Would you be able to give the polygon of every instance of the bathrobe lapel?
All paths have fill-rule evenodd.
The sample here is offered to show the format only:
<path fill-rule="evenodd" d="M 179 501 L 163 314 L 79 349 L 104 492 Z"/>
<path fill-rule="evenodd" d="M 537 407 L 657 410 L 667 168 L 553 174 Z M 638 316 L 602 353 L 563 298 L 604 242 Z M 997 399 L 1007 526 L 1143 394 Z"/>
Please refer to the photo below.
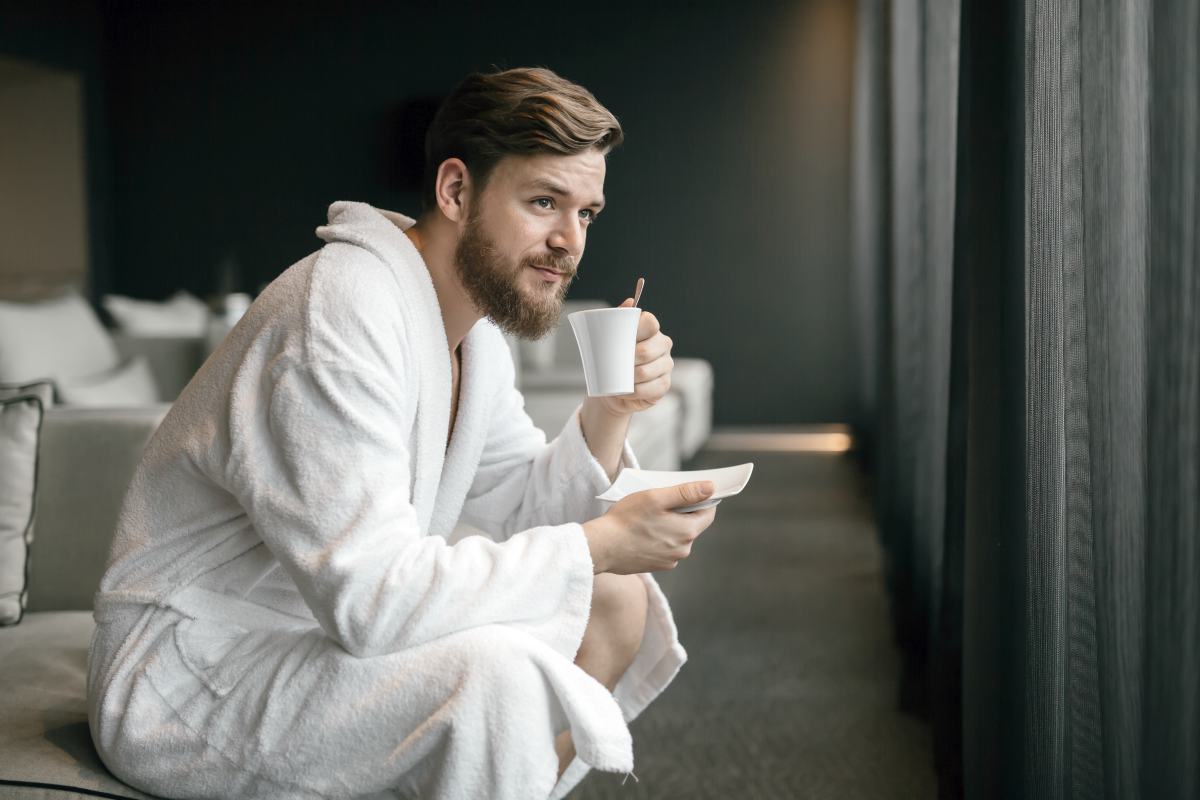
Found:
<path fill-rule="evenodd" d="M 489 353 L 486 321 L 480 321 L 469 331 L 462 344 L 462 361 L 460 375 L 460 395 L 457 416 L 446 456 L 431 522 L 428 533 L 449 538 L 457 522 L 478 466 L 486 440 L 489 421 L 489 397 L 493 394 L 494 382 L 492 372 L 493 353 Z"/>
<path fill-rule="evenodd" d="M 416 384 L 417 400 L 412 446 L 411 501 L 415 507 L 422 530 L 429 534 L 445 458 L 452 380 L 448 343 L 436 292 L 424 261 L 403 230 L 414 224 L 414 219 L 398 213 L 377 209 L 365 203 L 341 201 L 331 206 L 331 224 L 349 217 L 368 226 L 371 235 L 343 237 L 360 240 L 355 243 L 376 253 L 390 269 L 401 288 L 402 312 L 407 338 L 408 374 L 403 376 L 402 384 Z"/>
<path fill-rule="evenodd" d="M 403 230 L 415 223 L 410 217 L 361 203 L 337 202 L 330 218 L 340 221 L 344 214 L 369 223 L 371 234 L 357 243 L 374 251 L 389 267 L 400 285 L 411 370 L 415 366 L 416 375 L 405 375 L 405 384 L 415 380 L 418 392 L 413 439 L 411 498 L 425 534 L 449 537 L 456 524 L 484 448 L 490 418 L 489 403 L 496 377 L 494 359 L 509 354 L 493 352 L 500 336 L 489 336 L 492 324 L 482 319 L 469 331 L 462 344 L 459 403 L 453 434 L 447 448 L 452 382 L 449 346 L 436 292 L 423 259 Z"/>

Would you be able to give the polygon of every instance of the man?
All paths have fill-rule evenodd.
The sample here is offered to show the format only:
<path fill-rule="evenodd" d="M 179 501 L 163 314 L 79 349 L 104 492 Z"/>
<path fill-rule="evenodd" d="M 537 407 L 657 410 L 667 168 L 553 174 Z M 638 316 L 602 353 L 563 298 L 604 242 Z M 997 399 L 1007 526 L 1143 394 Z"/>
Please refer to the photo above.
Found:
<path fill-rule="evenodd" d="M 585 90 L 543 69 L 469 76 L 443 104 L 428 133 L 425 209 L 418 221 L 359 203 L 335 203 L 318 234 L 327 244 L 273 281 L 180 396 L 149 444 L 128 492 L 96 606 L 97 624 L 89 659 L 89 721 L 99 754 L 115 775 L 153 794 L 179 798 L 334 797 L 539 798 L 564 795 L 592 767 L 616 772 L 633 769 L 628 722 L 665 688 L 685 660 L 665 598 L 647 572 L 676 566 L 715 511 L 671 512 L 711 494 L 709 483 L 638 493 L 605 510 L 594 498 L 634 456 L 624 438 L 630 415 L 660 400 L 670 384 L 671 342 L 650 313 L 641 315 L 634 395 L 586 399 L 553 442 L 531 424 L 515 387 L 511 356 L 498 328 L 535 337 L 553 327 L 603 199 L 605 156 L 623 136 L 615 118 Z M 460 520 L 487 534 L 455 537 Z"/>

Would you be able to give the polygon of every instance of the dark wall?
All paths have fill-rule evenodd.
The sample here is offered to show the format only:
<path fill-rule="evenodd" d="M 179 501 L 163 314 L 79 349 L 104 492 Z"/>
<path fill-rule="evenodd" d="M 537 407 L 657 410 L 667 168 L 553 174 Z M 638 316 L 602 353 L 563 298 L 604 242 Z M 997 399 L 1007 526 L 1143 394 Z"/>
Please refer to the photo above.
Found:
<path fill-rule="evenodd" d="M 311 4 L 115 3 L 104 6 L 113 157 L 114 291 L 159 298 L 181 287 L 204 295 L 230 283 L 253 291 L 320 244 L 313 234 L 333 199 L 357 199 L 415 215 L 419 195 L 396 176 L 397 113 L 411 100 L 443 95 L 469 70 L 543 64 L 586 86 L 622 120 L 628 140 L 609 160 L 606 212 L 592 230 L 573 296 L 621 301 L 641 274 L 648 278 L 643 305 L 659 314 L 680 355 L 703 355 L 716 372 L 715 412 L 718 424 L 830 422 L 847 418 L 852 388 L 847 270 L 848 140 L 853 21 L 850 0 L 769 0 L 734 9 L 727 3 L 663 3 L 649 11 L 618 3 L 538 5 L 515 11 L 515 4 L 344 4 L 336 14 Z"/>

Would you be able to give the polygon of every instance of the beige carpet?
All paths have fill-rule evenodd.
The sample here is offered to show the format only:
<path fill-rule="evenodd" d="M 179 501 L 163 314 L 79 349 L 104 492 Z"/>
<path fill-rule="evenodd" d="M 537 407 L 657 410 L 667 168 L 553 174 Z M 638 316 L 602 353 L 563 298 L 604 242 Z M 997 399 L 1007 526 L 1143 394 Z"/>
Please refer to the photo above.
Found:
<path fill-rule="evenodd" d="M 593 771 L 570 796 L 570 800 L 613 798 L 709 798 L 727 800 L 750 798 L 935 798 L 929 726 L 896 710 L 898 657 L 891 640 L 881 570 L 881 556 L 870 517 L 869 502 L 852 463 L 843 456 L 776 452 L 703 452 L 687 467 L 704 468 L 755 461 L 755 473 L 746 491 L 720 505 L 716 521 L 695 545 L 692 555 L 673 572 L 656 575 L 671 602 L 689 660 L 672 686 L 632 725 L 637 781 Z"/>

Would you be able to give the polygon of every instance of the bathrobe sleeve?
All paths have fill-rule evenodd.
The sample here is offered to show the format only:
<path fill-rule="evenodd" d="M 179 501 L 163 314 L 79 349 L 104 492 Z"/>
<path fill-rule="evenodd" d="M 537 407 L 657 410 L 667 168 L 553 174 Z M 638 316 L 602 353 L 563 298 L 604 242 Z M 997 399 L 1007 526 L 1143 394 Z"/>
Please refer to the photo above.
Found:
<path fill-rule="evenodd" d="M 514 368 L 510 358 L 500 360 L 506 370 L 493 411 L 479 466 L 463 507 L 462 520 L 502 541 L 527 528 L 571 522 L 581 523 L 602 515 L 611 505 L 594 497 L 612 485 L 604 469 L 589 449 L 580 424 L 580 405 L 572 413 L 556 438 L 548 443 L 544 432 L 536 427 L 524 409 L 524 399 L 514 384 Z M 619 467 L 638 467 L 634 452 L 626 439 Z"/>
<path fill-rule="evenodd" d="M 594 573 L 581 526 L 532 527 L 500 543 L 476 535 L 449 546 L 441 536 L 425 536 L 410 497 L 410 433 L 401 378 L 357 364 L 354 369 L 325 361 L 276 364 L 256 393 L 233 397 L 229 485 L 264 541 L 289 574 L 324 630 L 350 653 L 363 657 L 400 650 L 464 629 L 495 623 L 516 623 L 563 653 L 575 654 L 586 623 Z"/>

